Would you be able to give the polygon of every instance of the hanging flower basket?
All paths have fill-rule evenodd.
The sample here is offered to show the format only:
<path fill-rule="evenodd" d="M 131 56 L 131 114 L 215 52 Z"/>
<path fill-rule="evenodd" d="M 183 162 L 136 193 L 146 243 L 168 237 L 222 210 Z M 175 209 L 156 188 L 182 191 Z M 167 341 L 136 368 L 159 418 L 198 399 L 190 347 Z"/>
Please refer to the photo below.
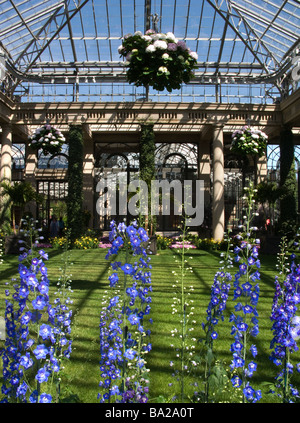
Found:
<path fill-rule="evenodd" d="M 42 149 L 45 155 L 50 154 L 56 154 L 62 151 L 62 146 L 65 142 L 65 138 L 61 132 L 57 129 L 49 124 L 45 124 L 45 125 L 41 127 L 36 129 L 35 133 L 29 137 L 29 146 L 36 150 Z"/>
<path fill-rule="evenodd" d="M 238 154 L 245 156 L 250 155 L 261 157 L 265 154 L 267 145 L 268 136 L 263 132 L 259 130 L 251 128 L 250 126 L 246 126 L 241 129 L 236 131 L 232 134 L 232 138 L 231 151 Z"/>
<path fill-rule="evenodd" d="M 197 54 L 189 49 L 184 41 L 178 41 L 175 37 L 173 33 L 169 32 L 167 34 L 157 33 L 152 30 L 148 30 L 144 36 L 139 30 L 132 35 L 125 36 L 122 44 L 118 49 L 121 56 L 126 58 L 127 70 L 127 81 L 138 86 L 142 86 L 146 87 L 150 86 L 159 91 L 167 90 L 170 92 L 174 89 L 180 89 L 183 83 L 188 83 L 194 76 L 193 72 L 197 63 Z"/>

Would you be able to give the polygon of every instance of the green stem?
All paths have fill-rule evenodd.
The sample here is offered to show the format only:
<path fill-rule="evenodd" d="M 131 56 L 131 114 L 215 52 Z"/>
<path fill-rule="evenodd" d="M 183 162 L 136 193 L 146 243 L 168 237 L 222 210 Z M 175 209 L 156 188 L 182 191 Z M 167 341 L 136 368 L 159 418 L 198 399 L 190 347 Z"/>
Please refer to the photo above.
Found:
<path fill-rule="evenodd" d="M 285 348 L 284 367 L 284 384 L 283 391 L 284 389 L 283 396 L 283 401 L 284 403 L 288 403 L 289 401 L 289 374 L 288 365 L 289 361 L 290 351 L 288 347 Z"/>
<path fill-rule="evenodd" d="M 122 376 L 122 392 L 125 392 L 126 368 L 125 356 L 126 346 L 127 333 L 128 329 L 126 323 L 126 294 L 127 280 L 127 276 L 124 272 L 123 296 L 123 320 L 122 324 L 123 340 L 123 355 Z M 128 261 L 128 245 L 126 242 L 125 251 L 125 263 L 129 262 Z"/>
<path fill-rule="evenodd" d="M 181 346 L 181 402 L 183 402 L 184 398 L 184 371 L 185 373 L 184 364 L 186 339 L 186 306 L 185 302 L 184 283 L 184 279 L 185 273 L 184 275 L 185 261 L 185 250 L 184 246 L 185 238 L 185 233 L 186 227 L 184 222 L 183 236 L 182 243 L 181 266 L 181 310 L 182 322 L 181 333 L 182 337 Z"/>
<path fill-rule="evenodd" d="M 246 217 L 246 237 L 245 241 L 247 245 L 250 243 L 250 227 L 252 211 L 252 207 L 253 193 L 251 185 L 249 189 Z M 247 349 L 247 334 L 246 330 L 243 334 L 243 356 L 244 364 L 242 370 L 242 385 L 244 389 L 246 385 L 246 380 L 245 371 L 246 367 Z M 245 251 L 245 258 L 247 266 L 246 267 L 246 281 L 249 281 L 250 271 L 250 266 L 248 261 L 249 257 L 249 250 L 246 246 Z M 244 404 L 246 401 L 244 393 L 243 394 L 242 398 Z M 247 324 L 247 314 L 245 317 L 245 324 Z M 247 306 L 248 302 L 246 299 L 246 304 Z"/>

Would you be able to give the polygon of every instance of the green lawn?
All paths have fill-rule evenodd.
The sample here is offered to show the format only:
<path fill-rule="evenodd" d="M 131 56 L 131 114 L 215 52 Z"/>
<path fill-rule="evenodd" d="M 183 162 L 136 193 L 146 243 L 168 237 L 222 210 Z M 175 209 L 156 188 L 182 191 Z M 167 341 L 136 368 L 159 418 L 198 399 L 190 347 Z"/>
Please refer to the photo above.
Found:
<path fill-rule="evenodd" d="M 74 250 L 70 252 L 72 265 L 70 269 L 72 282 L 73 316 L 72 334 L 73 338 L 73 350 L 70 361 L 66 365 L 63 387 L 66 395 L 75 394 L 83 402 L 97 402 L 98 385 L 100 376 L 99 363 L 99 317 L 102 297 L 105 290 L 109 287 L 107 279 L 109 264 L 105 258 L 106 250 L 96 249 L 92 250 Z M 174 258 L 174 251 L 164 250 L 152 257 L 152 282 L 153 286 L 151 316 L 153 320 L 151 339 L 153 347 L 147 358 L 147 364 L 150 371 L 150 397 L 154 399 L 161 395 L 170 399 L 174 393 L 174 388 L 167 385 L 174 380 L 169 362 L 176 359 L 174 349 L 170 346 L 174 340 L 171 335 L 171 331 L 178 326 L 178 316 L 172 313 L 171 307 L 174 296 L 174 284 L 176 276 L 173 272 L 178 270 Z M 260 287 L 261 291 L 258 308 L 260 333 L 255 341 L 259 352 L 257 357 L 258 369 L 253 379 L 255 386 L 261 386 L 262 382 L 271 381 L 277 371 L 268 358 L 270 353 L 269 345 L 272 338 L 270 316 L 271 306 L 273 298 L 273 281 L 275 265 L 275 256 L 260 257 L 262 263 Z M 196 250 L 191 250 L 185 254 L 189 264 L 193 270 L 185 280 L 186 287 L 193 285 L 192 298 L 194 302 L 194 313 L 193 336 L 198 339 L 202 335 L 201 324 L 206 318 L 206 309 L 210 299 L 210 290 L 214 275 L 219 267 L 219 253 Z M 17 270 L 18 257 L 14 256 L 4 256 L 4 261 L 0 267 L 1 274 L 0 283 L 0 315 L 4 316 L 4 297 L 5 282 L 18 275 Z M 230 345 L 232 341 L 230 334 L 231 324 L 226 322 L 218 340 L 215 344 L 220 358 L 230 364 L 231 360 Z M 49 250 L 48 272 L 53 294 L 62 261 L 62 253 L 58 250 Z M 226 315 L 233 309 L 234 304 L 231 300 L 228 304 Z M 269 402 L 269 397 L 263 396 L 263 402 Z M 197 343 L 195 348 L 200 349 Z M 299 380 L 299 374 L 295 377 Z"/>

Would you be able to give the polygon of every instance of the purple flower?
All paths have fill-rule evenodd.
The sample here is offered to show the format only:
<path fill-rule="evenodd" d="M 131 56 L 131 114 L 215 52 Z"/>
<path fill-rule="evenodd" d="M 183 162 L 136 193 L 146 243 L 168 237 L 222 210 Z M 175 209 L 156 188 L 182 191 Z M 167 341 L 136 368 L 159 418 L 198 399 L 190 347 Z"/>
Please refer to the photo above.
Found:
<path fill-rule="evenodd" d="M 35 289 L 38 285 L 38 281 L 37 278 L 35 274 L 28 274 L 26 277 L 26 281 L 28 285 L 34 287 Z"/>
<path fill-rule="evenodd" d="M 255 403 L 256 402 L 261 398 L 261 391 L 259 390 L 255 391 L 249 384 L 248 382 L 246 386 L 243 390 L 243 393 L 248 401 Z"/>
<path fill-rule="evenodd" d="M 136 354 L 136 351 L 131 348 L 129 349 L 127 349 L 124 354 L 124 357 L 128 359 L 128 360 L 132 360 Z"/>
<path fill-rule="evenodd" d="M 24 367 L 26 369 L 30 368 L 33 364 L 33 361 L 31 357 L 30 358 L 30 353 L 28 352 L 23 356 L 21 357 L 20 361 L 20 365 Z"/>
<path fill-rule="evenodd" d="M 47 305 L 44 297 L 40 295 L 36 297 L 37 298 L 33 300 L 32 303 L 33 308 L 37 310 L 43 310 L 46 306 Z"/>
<path fill-rule="evenodd" d="M 252 352 L 253 357 L 257 357 L 256 356 L 258 353 L 257 348 L 256 346 L 252 344 L 250 348 L 251 354 Z"/>
<path fill-rule="evenodd" d="M 119 277 L 117 273 L 113 273 L 110 277 L 109 275 L 110 286 L 112 287 L 116 285 L 119 280 Z"/>
<path fill-rule="evenodd" d="M 235 375 L 231 380 L 233 387 L 238 388 L 241 386 L 242 382 L 241 378 L 239 376 Z"/>
<path fill-rule="evenodd" d="M 41 324 L 39 331 L 39 335 L 41 336 L 43 340 L 45 340 L 51 337 L 52 331 L 52 329 L 50 325 L 44 324 L 42 326 Z"/>
<path fill-rule="evenodd" d="M 187 46 L 185 42 L 180 40 L 179 42 L 178 40 L 177 46 L 181 48 L 182 50 L 186 50 L 187 48 Z"/>
<path fill-rule="evenodd" d="M 45 359 L 49 353 L 49 351 L 47 347 L 43 344 L 39 344 L 41 345 L 37 345 L 37 346 L 33 352 L 37 360 L 38 359 Z"/>
<path fill-rule="evenodd" d="M 39 254 L 43 259 L 48 260 L 48 253 L 44 253 L 46 252 L 43 250 L 39 250 Z"/>
<path fill-rule="evenodd" d="M 35 377 L 38 382 L 40 383 L 47 382 L 50 375 L 50 372 L 44 367 L 39 369 Z"/>
<path fill-rule="evenodd" d="M 129 322 L 133 325 L 134 325 L 138 324 L 140 320 L 138 316 L 135 314 L 131 314 L 128 318 Z"/>
<path fill-rule="evenodd" d="M 52 401 L 52 396 L 50 394 L 42 393 L 40 396 L 39 403 L 51 403 Z"/>
<path fill-rule="evenodd" d="M 126 263 L 122 266 L 121 267 L 121 268 L 125 274 L 130 274 L 134 273 L 134 269 L 132 265 L 128 263 Z"/>
<path fill-rule="evenodd" d="M 112 246 L 107 255 L 106 259 L 119 252 L 119 250 L 126 252 L 126 262 L 112 261 L 111 266 L 114 271 L 109 277 L 110 285 L 113 289 L 117 282 L 123 291 L 119 296 L 114 296 L 107 301 L 107 307 L 102 310 L 100 316 L 100 329 L 101 379 L 99 385 L 104 391 L 98 395 L 101 403 L 111 400 L 111 396 L 117 396 L 113 401 L 120 402 L 148 402 L 144 395 L 143 386 L 144 382 L 140 381 L 136 384 L 131 383 L 130 376 L 126 381 L 126 390 L 122 385 L 121 376 L 124 366 L 128 366 L 127 373 L 129 377 L 133 369 L 139 368 L 144 371 L 145 362 L 142 355 L 147 351 L 145 345 L 138 346 L 138 342 L 135 338 L 140 331 L 147 336 L 151 333 L 144 326 L 144 317 L 149 313 L 151 298 L 147 296 L 150 291 L 147 285 L 151 283 L 151 277 L 149 261 L 142 243 L 148 239 L 147 232 L 142 228 L 138 228 L 136 221 L 127 227 L 124 223 L 120 223 L 116 226 L 116 222 L 111 222 L 111 230 L 109 236 Z M 136 358 L 138 365 L 131 368 L 127 362 Z M 120 303 L 120 297 L 124 301 L 121 307 Z"/>

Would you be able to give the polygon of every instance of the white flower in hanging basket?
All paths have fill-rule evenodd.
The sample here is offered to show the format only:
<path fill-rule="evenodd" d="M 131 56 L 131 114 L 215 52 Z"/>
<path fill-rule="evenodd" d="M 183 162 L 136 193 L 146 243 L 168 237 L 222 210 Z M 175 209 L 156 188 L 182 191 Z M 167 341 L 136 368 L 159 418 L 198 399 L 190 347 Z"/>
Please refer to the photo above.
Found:
<path fill-rule="evenodd" d="M 261 157 L 265 154 L 267 145 L 268 136 L 263 132 L 257 129 L 252 128 L 249 126 L 245 126 L 241 129 L 236 131 L 232 134 L 232 138 L 231 151 L 244 156 L 251 155 L 256 155 Z"/>
<path fill-rule="evenodd" d="M 65 138 L 61 132 L 61 131 L 53 127 L 49 124 L 46 124 L 41 127 L 36 129 L 33 135 L 29 136 L 29 146 L 32 148 L 37 150 L 42 149 L 45 155 L 50 154 L 56 154 L 62 151 L 62 145 L 66 142 Z"/>
<path fill-rule="evenodd" d="M 137 86 L 150 86 L 159 91 L 167 90 L 170 92 L 174 89 L 180 89 L 183 83 L 188 83 L 194 76 L 193 71 L 196 66 L 198 57 L 197 53 L 193 52 L 189 49 L 184 41 L 178 41 L 172 32 L 166 34 L 158 33 L 152 30 L 148 30 L 144 36 L 139 30 L 133 35 L 129 34 L 124 37 L 122 45 L 118 49 L 119 54 L 126 58 L 127 74 L 127 80 Z"/>

